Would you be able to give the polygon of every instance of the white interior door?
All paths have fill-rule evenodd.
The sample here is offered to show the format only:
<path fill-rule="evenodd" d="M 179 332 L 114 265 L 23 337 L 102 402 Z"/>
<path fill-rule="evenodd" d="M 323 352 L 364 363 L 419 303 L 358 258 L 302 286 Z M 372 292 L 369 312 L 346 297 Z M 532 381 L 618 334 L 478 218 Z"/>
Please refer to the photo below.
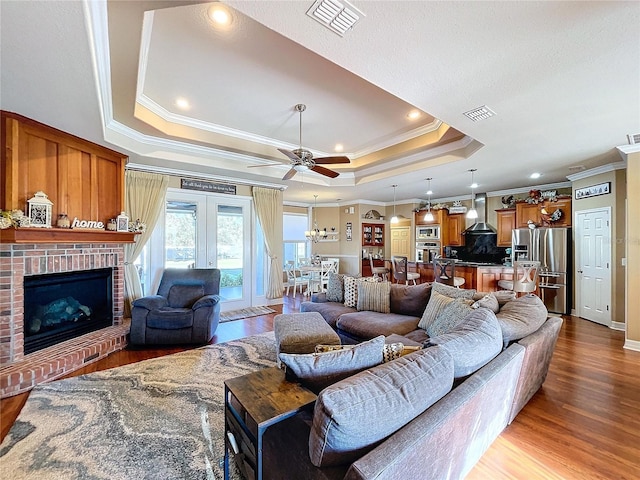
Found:
<path fill-rule="evenodd" d="M 578 308 L 577 312 L 578 316 L 607 326 L 611 326 L 611 241 L 610 208 L 589 210 L 576 212 L 576 226 L 575 233 L 577 268 L 576 296 Z"/>
<path fill-rule="evenodd" d="M 410 261 L 411 257 L 411 244 L 410 240 L 411 228 L 410 226 L 394 227 L 390 228 L 391 244 L 391 256 L 406 256 Z"/>

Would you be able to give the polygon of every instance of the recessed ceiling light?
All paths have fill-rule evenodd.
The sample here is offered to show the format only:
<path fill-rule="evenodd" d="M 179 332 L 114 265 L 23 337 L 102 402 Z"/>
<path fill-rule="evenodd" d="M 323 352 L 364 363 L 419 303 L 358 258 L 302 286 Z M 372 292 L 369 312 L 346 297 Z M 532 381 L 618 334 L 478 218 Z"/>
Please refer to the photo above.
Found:
<path fill-rule="evenodd" d="M 181 109 L 185 110 L 190 108 L 190 106 L 189 101 L 184 98 L 180 97 L 178 98 L 177 98 L 175 103 L 177 107 L 181 108 Z"/>
<path fill-rule="evenodd" d="M 431 195 L 433 194 L 432 190 L 428 190 L 426 193 L 427 195 Z"/>
<path fill-rule="evenodd" d="M 339 143 L 335 145 L 334 150 L 334 151 L 338 152 L 342 152 L 344 150 L 344 146 L 341 144 Z"/>
<path fill-rule="evenodd" d="M 209 16 L 212 21 L 218 25 L 225 26 L 230 24 L 232 19 L 231 15 L 227 9 L 223 6 L 219 4 L 214 5 L 209 11 Z"/>
<path fill-rule="evenodd" d="M 412 120 L 414 120 L 420 117 L 421 115 L 420 111 L 416 110 L 413 110 L 407 114 L 407 117 Z"/>
<path fill-rule="evenodd" d="M 535 172 L 530 175 L 531 180 L 532 179 L 537 179 L 541 177 L 541 174 L 537 172 Z"/>

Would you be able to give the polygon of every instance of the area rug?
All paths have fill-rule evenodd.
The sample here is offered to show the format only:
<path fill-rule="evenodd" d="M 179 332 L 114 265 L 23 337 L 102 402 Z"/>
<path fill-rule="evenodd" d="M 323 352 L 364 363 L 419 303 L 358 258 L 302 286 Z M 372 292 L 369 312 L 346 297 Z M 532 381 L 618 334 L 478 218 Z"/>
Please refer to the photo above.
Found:
<path fill-rule="evenodd" d="M 204 347 L 159 358 L 41 385 L 32 391 L 18 418 L 0 447 L 0 470 L 3 478 L 44 480 L 49 479 L 195 479 L 218 480 L 223 478 L 224 436 L 224 380 L 275 365 L 275 347 L 273 331 L 235 341 Z M 232 478 L 238 478 L 237 472 L 232 472 Z"/>
<path fill-rule="evenodd" d="M 268 314 L 275 313 L 275 310 L 265 306 L 258 306 L 256 307 L 250 307 L 242 309 L 225 312 L 220 312 L 220 322 L 224 322 Z"/>

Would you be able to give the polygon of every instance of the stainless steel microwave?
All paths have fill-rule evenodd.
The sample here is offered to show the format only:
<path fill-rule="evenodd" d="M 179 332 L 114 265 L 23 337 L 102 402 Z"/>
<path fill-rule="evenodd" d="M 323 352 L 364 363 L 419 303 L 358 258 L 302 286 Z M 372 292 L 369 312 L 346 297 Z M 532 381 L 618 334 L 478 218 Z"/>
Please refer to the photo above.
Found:
<path fill-rule="evenodd" d="M 440 225 L 433 225 L 431 226 L 420 226 L 416 227 L 416 242 L 426 241 L 431 240 L 436 240 L 440 239 Z"/>

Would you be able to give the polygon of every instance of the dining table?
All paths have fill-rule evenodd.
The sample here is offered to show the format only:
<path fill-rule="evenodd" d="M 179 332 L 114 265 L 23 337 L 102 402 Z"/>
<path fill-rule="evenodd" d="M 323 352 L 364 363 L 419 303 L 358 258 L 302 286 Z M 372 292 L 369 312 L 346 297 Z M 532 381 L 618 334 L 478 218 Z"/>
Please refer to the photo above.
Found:
<path fill-rule="evenodd" d="M 301 275 L 309 275 L 309 282 L 307 288 L 303 294 L 305 296 L 309 296 L 313 291 L 312 285 L 317 284 L 319 292 L 321 288 L 321 282 L 322 266 L 320 265 L 310 264 L 312 265 L 302 265 L 296 268 L 300 271 Z"/>

